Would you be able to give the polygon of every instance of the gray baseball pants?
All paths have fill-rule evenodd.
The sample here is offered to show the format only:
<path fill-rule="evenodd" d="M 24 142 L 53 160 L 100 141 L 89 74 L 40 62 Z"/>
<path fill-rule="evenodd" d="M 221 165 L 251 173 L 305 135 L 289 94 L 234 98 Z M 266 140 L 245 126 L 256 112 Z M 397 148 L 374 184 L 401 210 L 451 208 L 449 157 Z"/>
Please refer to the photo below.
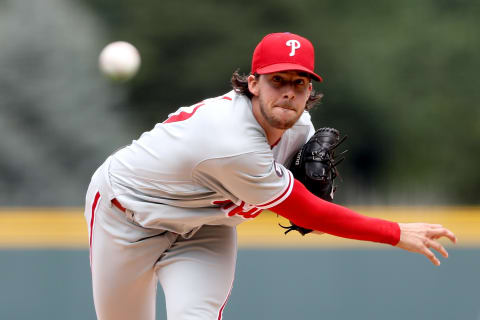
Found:
<path fill-rule="evenodd" d="M 93 296 L 97 316 L 99 320 L 155 320 L 157 282 L 164 290 L 168 320 L 217 320 L 222 318 L 222 313 L 232 287 L 235 269 L 237 248 L 235 227 L 225 226 L 203 226 L 191 238 L 186 239 L 177 234 L 159 229 L 147 229 L 136 224 L 129 216 L 100 195 L 93 180 L 87 193 L 85 213 L 90 239 L 90 261 L 92 274 Z"/>

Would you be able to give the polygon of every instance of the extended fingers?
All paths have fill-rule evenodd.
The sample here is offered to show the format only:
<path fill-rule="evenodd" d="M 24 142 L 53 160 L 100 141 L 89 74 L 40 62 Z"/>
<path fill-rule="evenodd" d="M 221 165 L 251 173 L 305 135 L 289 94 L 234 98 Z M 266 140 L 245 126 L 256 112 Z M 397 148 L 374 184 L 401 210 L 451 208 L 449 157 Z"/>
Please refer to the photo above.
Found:
<path fill-rule="evenodd" d="M 399 223 L 400 229 L 401 231 L 400 240 L 397 246 L 403 249 L 425 255 L 434 265 L 439 266 L 440 262 L 439 260 L 432 251 L 434 250 L 439 252 L 443 257 L 448 258 L 448 254 L 443 245 L 436 240 L 440 238 L 445 237 L 454 243 L 457 241 L 456 236 L 449 230 L 438 224 L 419 223 L 403 224 Z"/>
<path fill-rule="evenodd" d="M 427 234 L 429 238 L 433 239 L 437 239 L 442 237 L 446 237 L 455 244 L 457 241 L 457 239 L 453 232 L 441 226 L 431 229 Z"/>
<path fill-rule="evenodd" d="M 425 247 L 422 253 L 435 265 L 438 266 L 440 265 L 440 261 L 438 259 L 431 250 L 430 250 L 426 247 Z"/>
<path fill-rule="evenodd" d="M 424 254 L 434 265 L 439 266 L 440 262 L 438 259 L 430 249 L 431 248 L 439 252 L 443 257 L 448 258 L 448 253 L 442 244 L 434 240 L 442 237 L 446 237 L 450 239 L 454 243 L 456 243 L 456 238 L 454 234 L 449 230 L 441 226 L 437 226 L 437 227 L 429 231 L 427 238 L 424 243 L 425 247 L 423 251 Z"/>
<path fill-rule="evenodd" d="M 431 240 L 427 240 L 426 244 L 425 244 L 427 248 L 432 248 L 439 252 L 443 257 L 448 258 L 448 253 L 444 247 L 439 243 L 435 241 Z"/>

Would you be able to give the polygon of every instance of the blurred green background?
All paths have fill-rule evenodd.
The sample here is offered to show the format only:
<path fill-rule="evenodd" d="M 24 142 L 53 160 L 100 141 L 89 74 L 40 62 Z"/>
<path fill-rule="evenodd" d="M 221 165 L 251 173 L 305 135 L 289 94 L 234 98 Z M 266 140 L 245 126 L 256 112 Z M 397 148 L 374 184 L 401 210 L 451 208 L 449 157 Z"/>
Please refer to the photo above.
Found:
<path fill-rule="evenodd" d="M 178 108 L 230 90 L 229 80 L 233 70 L 249 73 L 252 50 L 266 33 L 288 31 L 310 38 L 316 48 L 316 71 L 325 81 L 314 88 L 325 95 L 322 103 L 311 112 L 316 127 L 331 126 L 350 136 L 343 146 L 350 150 L 340 168 L 342 179 L 336 195 L 336 202 L 346 205 L 479 205 L 480 183 L 480 92 L 477 88 L 480 65 L 480 2 L 472 0 L 373 1 L 335 0 L 196 1 L 110 0 L 0 0 L 0 207 L 82 207 L 90 176 L 110 153 L 137 138 Z M 227 319 L 289 319 L 307 316 L 311 319 L 480 319 L 478 291 L 479 246 L 465 249 L 449 249 L 452 258 L 435 269 L 423 257 L 392 250 L 264 250 L 240 249 L 237 277 L 231 300 L 224 313 Z M 0 252 L 0 319 L 94 319 L 87 250 L 24 250 L 3 248 Z M 115 83 L 102 76 L 98 69 L 98 56 L 104 45 L 117 40 L 129 41 L 138 48 L 142 57 L 142 66 L 137 76 L 128 83 Z M 160 295 L 158 319 L 162 318 L 164 309 Z"/>
<path fill-rule="evenodd" d="M 0 205 L 82 205 L 86 187 L 93 171 L 112 151 L 127 144 L 178 108 L 230 90 L 229 80 L 234 69 L 248 74 L 253 49 L 266 33 L 288 31 L 306 36 L 316 45 L 316 71 L 324 77 L 325 82 L 314 86 L 325 95 L 323 103 L 312 111 L 315 127 L 334 126 L 350 137 L 344 146 L 350 150 L 346 161 L 340 167 L 343 180 L 337 194 L 338 202 L 346 204 L 478 204 L 480 184 L 480 117 L 478 81 L 480 40 L 480 2 L 471 0 L 399 1 L 348 0 L 310 1 L 212 1 L 43 0 L 39 1 L 0 0 L 0 136 L 0 144 Z M 144 62 L 137 77 L 125 84 L 113 83 L 101 76 L 97 66 L 98 54 L 106 44 L 118 40 L 126 40 L 137 46 Z"/>

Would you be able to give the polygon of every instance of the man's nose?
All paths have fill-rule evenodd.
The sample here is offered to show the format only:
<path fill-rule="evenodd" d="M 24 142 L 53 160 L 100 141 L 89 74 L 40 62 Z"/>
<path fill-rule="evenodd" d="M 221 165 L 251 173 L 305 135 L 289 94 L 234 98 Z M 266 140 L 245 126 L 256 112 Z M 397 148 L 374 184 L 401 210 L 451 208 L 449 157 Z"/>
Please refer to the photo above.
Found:
<path fill-rule="evenodd" d="M 292 83 L 289 83 L 284 86 L 285 87 L 284 92 L 284 98 L 291 100 L 295 98 L 295 96 L 294 87 Z"/>

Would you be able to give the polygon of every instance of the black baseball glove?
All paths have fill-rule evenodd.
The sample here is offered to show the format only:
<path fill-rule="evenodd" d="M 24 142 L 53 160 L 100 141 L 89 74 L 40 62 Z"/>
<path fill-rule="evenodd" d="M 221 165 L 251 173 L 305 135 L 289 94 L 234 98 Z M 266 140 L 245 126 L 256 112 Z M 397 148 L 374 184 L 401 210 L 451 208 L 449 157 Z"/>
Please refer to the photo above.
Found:
<path fill-rule="evenodd" d="M 289 168 L 296 179 L 303 183 L 308 190 L 317 196 L 327 201 L 333 201 L 333 196 L 336 189 L 334 181 L 338 174 L 337 165 L 346 158 L 342 157 L 347 151 L 346 150 L 335 156 L 335 150 L 347 137 L 340 138 L 339 131 L 333 128 L 324 127 L 317 130 L 314 134 L 297 153 Z M 290 221 L 291 225 L 287 226 L 279 225 L 286 229 L 285 234 L 293 230 L 297 231 L 303 235 L 307 234 L 313 231 L 299 226 Z"/>

